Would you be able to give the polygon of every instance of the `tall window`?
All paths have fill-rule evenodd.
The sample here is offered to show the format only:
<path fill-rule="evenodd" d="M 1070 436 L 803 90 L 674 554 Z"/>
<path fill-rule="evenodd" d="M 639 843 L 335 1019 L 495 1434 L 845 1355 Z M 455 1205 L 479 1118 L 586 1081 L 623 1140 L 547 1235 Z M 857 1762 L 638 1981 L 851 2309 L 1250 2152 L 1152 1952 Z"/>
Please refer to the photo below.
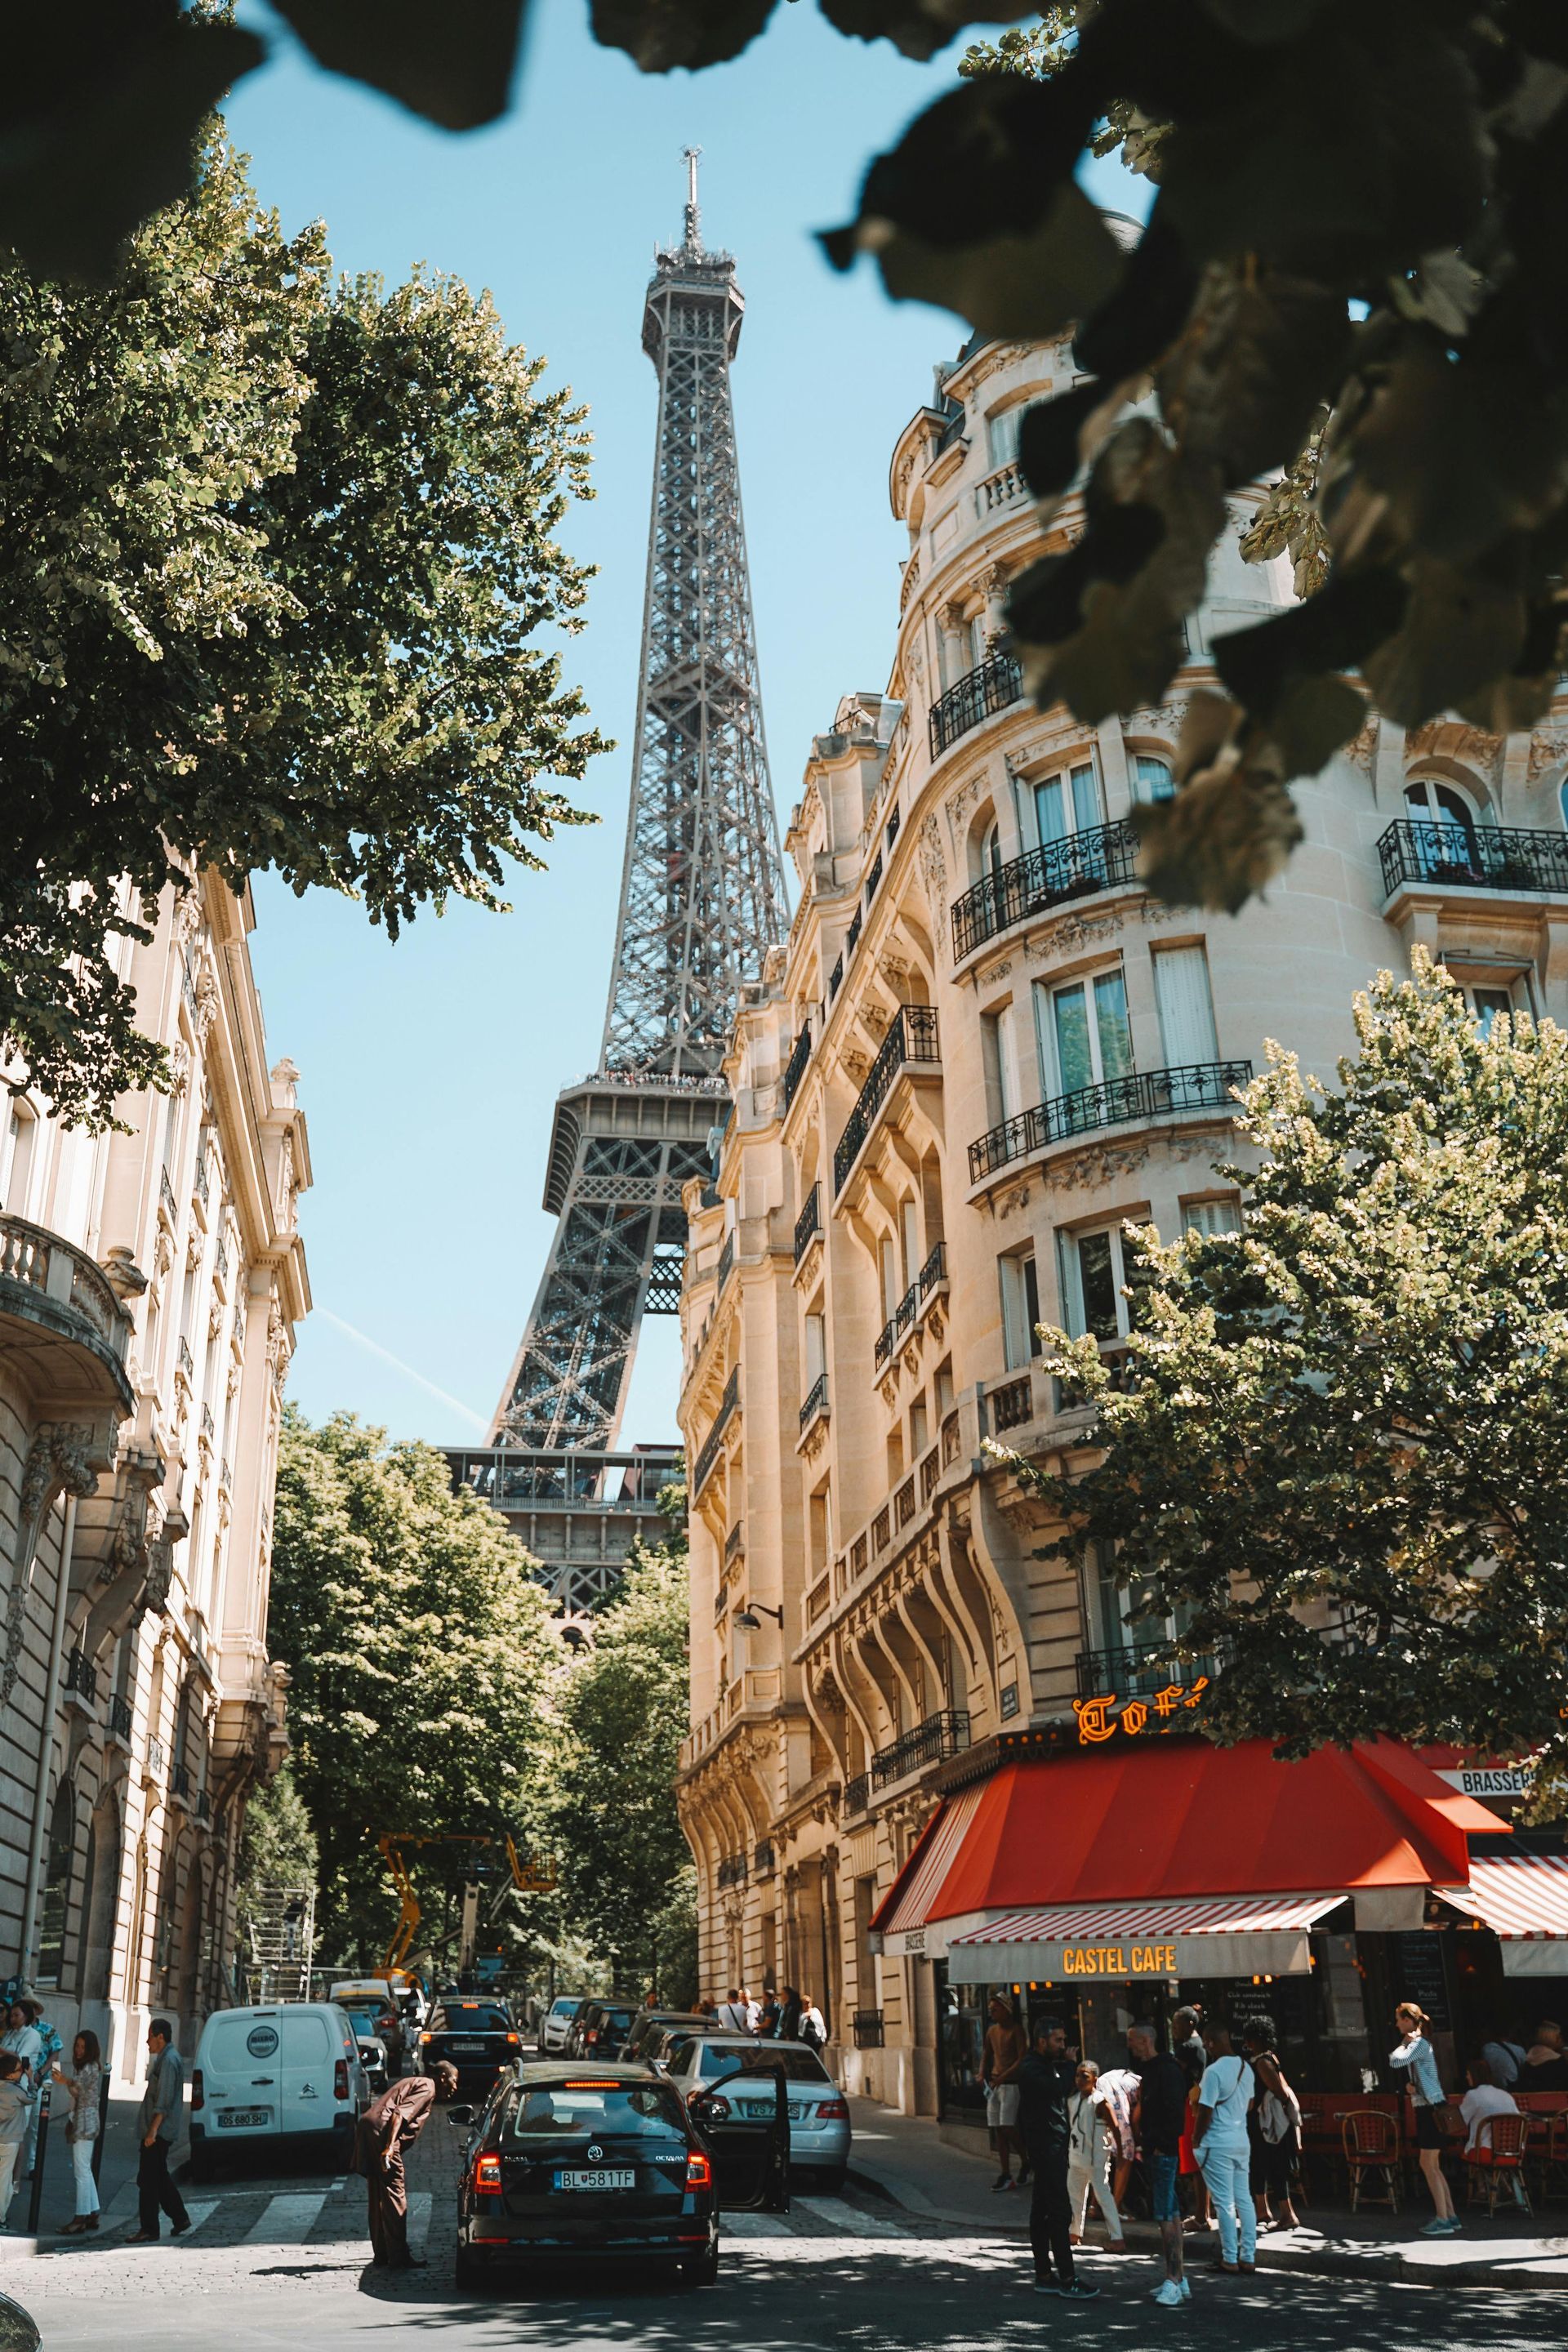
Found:
<path fill-rule="evenodd" d="M 993 472 L 1013 463 L 1016 457 L 1023 406 L 1016 404 L 1002 413 L 988 417 L 986 423 L 988 464 Z"/>
<path fill-rule="evenodd" d="M 890 1235 L 883 1234 L 879 1244 L 879 1263 L 884 1321 L 891 1318 L 899 1300 L 898 1266 L 895 1243 Z"/>
<path fill-rule="evenodd" d="M 1004 1327 L 1005 1361 L 1009 1371 L 1025 1368 L 1041 1350 L 1037 1329 L 1040 1320 L 1037 1273 L 1033 1249 L 1002 1255 L 998 1260 Z"/>
<path fill-rule="evenodd" d="M 1052 989 L 1037 982 L 1036 1005 L 1043 1090 L 1047 1097 L 1068 1094 L 1129 1075 L 1134 1066 L 1123 973 L 1119 966 L 1068 986 Z"/>
<path fill-rule="evenodd" d="M 807 1391 L 814 1387 L 826 1369 L 825 1322 L 821 1313 L 808 1313 L 805 1319 L 805 1377 Z"/>
<path fill-rule="evenodd" d="M 1125 1277 L 1121 1237 L 1117 1228 L 1103 1228 L 1085 1233 L 1058 1232 L 1058 1244 L 1064 1327 L 1070 1338 L 1091 1337 L 1110 1343 L 1125 1336 L 1128 1328 L 1126 1303 L 1121 1292 Z"/>
<path fill-rule="evenodd" d="M 982 838 L 980 849 L 980 879 L 1000 877 L 1004 865 L 999 825 L 994 821 L 986 829 Z"/>
<path fill-rule="evenodd" d="M 1043 847 L 1073 835 L 1096 828 L 1103 823 L 1103 810 L 1098 778 L 1091 761 L 1072 766 L 1068 772 L 1037 781 L 1032 788 L 1037 838 Z"/>
<path fill-rule="evenodd" d="M 912 1195 L 908 1195 L 901 1203 L 900 1219 L 904 1286 L 906 1290 L 914 1280 L 920 1270 L 918 1220 L 916 1203 Z"/>
<path fill-rule="evenodd" d="M 1010 1004 L 994 1014 L 984 1016 L 982 1027 L 984 1057 L 991 1103 L 997 1123 L 1013 1118 L 1020 1108 L 1020 1089 L 1013 1009 Z"/>
<path fill-rule="evenodd" d="M 1156 756 L 1138 754 L 1134 765 L 1134 782 L 1138 800 L 1147 803 L 1159 803 L 1173 798 L 1175 788 L 1172 769 L 1167 761 Z"/>
<path fill-rule="evenodd" d="M 1424 862 L 1436 866 L 1472 864 L 1477 851 L 1475 814 L 1460 793 L 1448 784 L 1429 778 L 1416 780 L 1406 786 L 1405 796 L 1408 817 L 1431 829 L 1417 836 Z"/>
<path fill-rule="evenodd" d="M 1155 992 L 1166 1068 L 1217 1061 L 1218 1050 L 1205 951 L 1200 944 L 1156 950 L 1152 958 Z"/>

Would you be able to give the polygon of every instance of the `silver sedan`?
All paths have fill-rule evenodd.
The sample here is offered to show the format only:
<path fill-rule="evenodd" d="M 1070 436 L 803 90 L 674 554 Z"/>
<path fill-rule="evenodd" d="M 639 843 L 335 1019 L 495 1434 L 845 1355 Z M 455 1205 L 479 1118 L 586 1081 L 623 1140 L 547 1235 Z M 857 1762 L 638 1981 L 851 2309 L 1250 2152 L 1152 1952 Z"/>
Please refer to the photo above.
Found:
<path fill-rule="evenodd" d="M 810 2170 L 823 2188 L 840 2189 L 851 2153 L 851 2124 L 846 2097 L 824 2067 L 817 2053 L 805 2043 L 718 2032 L 692 2040 L 673 2051 L 667 2066 L 668 2077 L 687 2099 L 740 2071 L 759 2076 L 754 2094 L 744 2081 L 728 2081 L 716 2092 L 736 2114 L 746 2115 L 754 2105 L 759 2120 L 772 2112 L 774 2094 L 771 2078 L 782 2064 L 785 2074 L 790 2125 L 791 2171 Z"/>

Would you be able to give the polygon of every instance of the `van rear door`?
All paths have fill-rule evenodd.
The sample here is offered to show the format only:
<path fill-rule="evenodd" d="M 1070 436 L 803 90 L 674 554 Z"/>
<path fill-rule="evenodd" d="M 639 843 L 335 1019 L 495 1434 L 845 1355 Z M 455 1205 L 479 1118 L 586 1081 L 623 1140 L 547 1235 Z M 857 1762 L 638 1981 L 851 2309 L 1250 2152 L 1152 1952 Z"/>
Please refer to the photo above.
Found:
<path fill-rule="evenodd" d="M 335 2062 L 344 2052 L 342 2032 L 329 2034 L 327 2021 L 312 2010 L 284 2008 L 276 2012 L 279 2029 L 279 2126 L 284 2134 L 330 2130 L 339 2111 L 334 2094 Z"/>
<path fill-rule="evenodd" d="M 280 2127 L 280 2011 L 247 2011 L 230 2016 L 219 2015 L 210 2020 L 202 2041 L 203 2116 L 213 2147 L 277 2134 Z"/>

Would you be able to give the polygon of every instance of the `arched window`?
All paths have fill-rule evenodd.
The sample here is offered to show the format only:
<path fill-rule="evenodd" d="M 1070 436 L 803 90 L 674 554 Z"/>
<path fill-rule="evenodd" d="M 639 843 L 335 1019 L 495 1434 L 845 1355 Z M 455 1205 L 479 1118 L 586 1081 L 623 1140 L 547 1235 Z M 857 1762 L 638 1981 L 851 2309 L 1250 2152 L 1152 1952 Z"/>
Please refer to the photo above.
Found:
<path fill-rule="evenodd" d="M 1408 817 L 1415 828 L 1415 847 L 1423 871 L 1435 877 L 1458 872 L 1469 876 L 1477 873 L 1479 863 L 1475 812 L 1456 787 L 1433 778 L 1420 778 L 1406 785 L 1405 795 Z"/>

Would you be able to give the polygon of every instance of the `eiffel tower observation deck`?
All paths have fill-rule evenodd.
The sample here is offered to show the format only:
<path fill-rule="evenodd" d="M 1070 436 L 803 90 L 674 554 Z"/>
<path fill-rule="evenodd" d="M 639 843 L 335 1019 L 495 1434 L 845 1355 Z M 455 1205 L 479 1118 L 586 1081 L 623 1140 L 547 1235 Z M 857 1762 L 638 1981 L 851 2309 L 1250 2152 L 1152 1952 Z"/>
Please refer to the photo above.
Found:
<path fill-rule="evenodd" d="M 450 1449 L 455 1478 L 486 1496 L 544 1563 L 552 1593 L 568 1617 L 590 1609 L 616 1580 L 634 1534 L 657 1532 L 657 1489 L 679 1469 L 679 1447 L 616 1449 L 643 1314 L 679 1312 L 686 1231 L 680 1188 L 710 1168 L 710 1136 L 729 1114 L 722 1063 L 743 982 L 759 974 L 767 947 L 786 934 L 787 908 L 766 754 L 730 379 L 745 310 L 731 256 L 703 247 L 697 189 L 697 151 L 689 149 L 684 236 L 679 247 L 658 249 L 643 310 L 642 342 L 658 374 L 658 418 L 630 802 L 616 941 L 598 1068 L 557 1097 L 546 1169 L 543 1205 L 559 1219 L 544 1272 L 484 1449 Z"/>

